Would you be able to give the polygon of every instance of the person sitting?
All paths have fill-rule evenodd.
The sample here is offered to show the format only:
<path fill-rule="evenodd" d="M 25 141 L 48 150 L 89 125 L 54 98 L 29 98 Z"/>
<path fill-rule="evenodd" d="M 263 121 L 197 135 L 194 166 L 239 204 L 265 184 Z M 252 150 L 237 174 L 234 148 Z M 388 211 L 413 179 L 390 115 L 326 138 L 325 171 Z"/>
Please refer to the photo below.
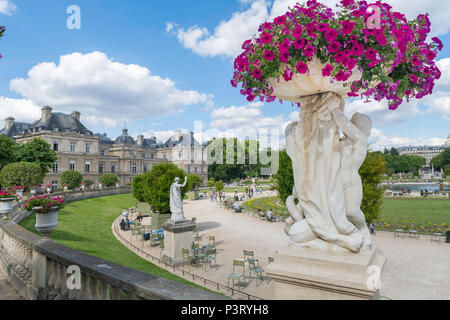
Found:
<path fill-rule="evenodd" d="M 447 230 L 446 235 L 446 242 L 449 243 L 450 243 L 450 230 Z"/>
<path fill-rule="evenodd" d="M 239 203 L 235 202 L 236 203 L 233 203 L 232 207 L 235 211 L 236 213 L 240 213 L 242 212 L 242 208 L 240 207 Z"/>
<path fill-rule="evenodd" d="M 263 213 L 261 209 L 258 209 L 258 215 L 260 218 L 264 218 L 266 215 L 267 214 Z"/>
<path fill-rule="evenodd" d="M 140 224 L 142 222 L 143 218 L 142 214 L 140 213 L 138 213 L 138 215 L 136 219 L 136 222 L 137 220 Z"/>
<path fill-rule="evenodd" d="M 266 217 L 269 222 L 276 222 L 276 218 L 274 216 L 274 212 L 273 214 L 272 209 L 269 209 L 266 214 Z"/>

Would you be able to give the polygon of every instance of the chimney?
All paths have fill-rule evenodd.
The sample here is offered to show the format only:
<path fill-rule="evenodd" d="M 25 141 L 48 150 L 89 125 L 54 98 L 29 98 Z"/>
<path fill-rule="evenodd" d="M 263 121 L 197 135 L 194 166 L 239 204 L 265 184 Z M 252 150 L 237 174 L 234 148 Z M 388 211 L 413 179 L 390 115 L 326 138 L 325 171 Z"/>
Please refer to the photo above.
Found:
<path fill-rule="evenodd" d="M 191 147 L 194 147 L 195 145 L 194 132 L 190 132 L 191 140 Z"/>
<path fill-rule="evenodd" d="M 151 139 L 152 140 L 157 141 L 157 140 L 156 136 L 152 136 Z"/>
<path fill-rule="evenodd" d="M 49 121 L 52 113 L 52 108 L 48 106 L 44 106 L 42 109 L 42 114 L 41 121 L 45 123 Z"/>
<path fill-rule="evenodd" d="M 103 133 L 103 136 L 106 137 L 107 137 L 107 133 Z"/>
<path fill-rule="evenodd" d="M 138 135 L 137 138 L 137 144 L 141 146 L 143 145 L 144 139 L 144 135 Z"/>
<path fill-rule="evenodd" d="M 177 130 L 176 129 L 175 134 L 174 140 L 176 141 L 180 141 L 181 139 L 181 130 Z"/>
<path fill-rule="evenodd" d="M 5 119 L 5 129 L 8 130 L 13 126 L 15 119 L 11 117 L 9 117 Z"/>
<path fill-rule="evenodd" d="M 71 116 L 75 118 L 79 121 L 80 121 L 81 113 L 77 111 L 73 111 L 71 114 Z"/>

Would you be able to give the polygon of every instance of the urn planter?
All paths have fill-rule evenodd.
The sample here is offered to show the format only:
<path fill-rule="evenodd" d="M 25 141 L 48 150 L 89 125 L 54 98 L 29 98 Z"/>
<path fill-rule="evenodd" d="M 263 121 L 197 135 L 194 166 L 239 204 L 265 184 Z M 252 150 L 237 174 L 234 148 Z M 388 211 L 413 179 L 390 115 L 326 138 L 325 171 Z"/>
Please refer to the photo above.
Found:
<path fill-rule="evenodd" d="M 3 216 L 3 219 L 8 219 L 9 214 L 12 212 L 14 204 L 15 198 L 6 198 L 4 199 L 0 199 L 0 214 L 4 215 Z"/>
<path fill-rule="evenodd" d="M 57 219 L 58 217 L 59 208 L 57 207 L 51 209 L 47 212 L 42 212 L 42 208 L 40 207 L 35 207 L 37 208 L 33 208 L 33 210 L 36 214 L 36 222 L 35 226 L 38 232 L 42 234 L 47 237 L 48 236 L 55 230 L 58 225 Z"/>

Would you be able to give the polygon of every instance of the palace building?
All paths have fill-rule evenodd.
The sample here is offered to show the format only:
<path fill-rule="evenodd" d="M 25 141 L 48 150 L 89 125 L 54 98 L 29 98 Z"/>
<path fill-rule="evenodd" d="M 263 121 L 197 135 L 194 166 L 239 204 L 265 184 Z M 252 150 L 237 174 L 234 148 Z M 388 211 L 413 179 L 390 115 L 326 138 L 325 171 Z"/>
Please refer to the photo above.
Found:
<path fill-rule="evenodd" d="M 97 184 L 100 176 L 104 173 L 115 173 L 119 178 L 122 186 L 132 182 L 134 176 L 150 171 L 155 164 L 164 163 L 174 163 L 188 174 L 197 174 L 206 183 L 208 176 L 208 169 L 206 153 L 201 144 L 195 140 L 193 132 L 186 134 L 179 130 L 165 143 L 158 143 L 156 137 L 146 138 L 142 135 L 138 136 L 136 140 L 128 134 L 128 129 L 123 129 L 122 135 L 113 140 L 105 134 L 95 134 L 84 126 L 80 120 L 81 114 L 75 111 L 70 114 L 54 112 L 51 107 L 46 106 L 42 108 L 41 118 L 32 124 L 19 122 L 10 117 L 6 119 L 4 128 L 0 131 L 0 135 L 4 135 L 14 139 L 18 143 L 25 143 L 35 138 L 40 138 L 46 141 L 56 153 L 58 160 L 53 164 L 53 168 L 45 177 L 44 184 L 51 184 L 57 188 L 61 188 L 61 173 L 70 170 L 82 172 L 84 180 L 90 180 Z"/>

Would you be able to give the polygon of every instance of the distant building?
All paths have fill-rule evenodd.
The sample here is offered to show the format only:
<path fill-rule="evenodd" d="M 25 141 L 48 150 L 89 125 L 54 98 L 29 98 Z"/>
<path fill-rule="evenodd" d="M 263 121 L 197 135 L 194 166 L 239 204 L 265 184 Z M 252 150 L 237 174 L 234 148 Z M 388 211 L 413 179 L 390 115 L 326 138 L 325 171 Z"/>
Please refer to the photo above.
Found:
<path fill-rule="evenodd" d="M 45 177 L 44 184 L 51 184 L 55 187 L 61 187 L 61 173 L 70 170 L 82 172 L 84 180 L 92 180 L 96 185 L 102 173 L 114 173 L 119 177 L 121 185 L 129 184 L 136 175 L 150 171 L 155 164 L 162 163 L 174 163 L 188 174 L 198 174 L 206 184 L 208 177 L 208 167 L 205 152 L 201 144 L 194 139 L 193 133 L 185 134 L 178 130 L 166 143 L 158 143 L 156 136 L 146 140 L 143 135 L 139 135 L 136 140 L 128 134 L 128 129 L 123 129 L 122 135 L 113 140 L 108 138 L 106 134 L 94 134 L 80 122 L 81 113 L 75 111 L 70 114 L 53 112 L 51 107 L 42 107 L 42 115 L 40 119 L 32 124 L 17 122 L 11 117 L 6 119 L 5 127 L 0 131 L 0 135 L 4 135 L 14 139 L 17 143 L 26 143 L 35 138 L 40 138 L 46 141 L 56 153 L 58 160 L 53 164 L 53 168 Z"/>
<path fill-rule="evenodd" d="M 446 148 L 450 147 L 450 136 L 449 134 L 445 145 L 439 146 L 406 146 L 398 148 L 397 149 L 401 155 L 417 155 L 422 157 L 426 159 L 426 163 L 422 170 L 425 171 L 432 171 L 431 160 L 438 155 L 443 152 Z"/>

